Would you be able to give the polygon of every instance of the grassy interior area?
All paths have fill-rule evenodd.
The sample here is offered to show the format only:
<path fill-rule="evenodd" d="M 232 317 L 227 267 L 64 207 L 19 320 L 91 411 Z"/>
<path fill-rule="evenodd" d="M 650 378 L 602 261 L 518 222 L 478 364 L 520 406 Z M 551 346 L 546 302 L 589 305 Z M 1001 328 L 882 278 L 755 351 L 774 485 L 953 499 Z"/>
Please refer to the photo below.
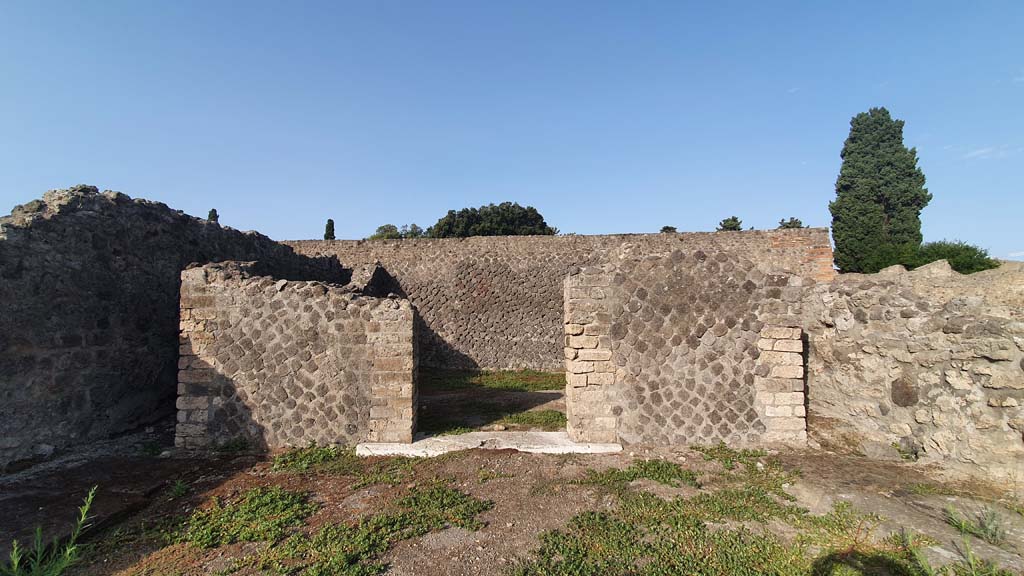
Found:
<path fill-rule="evenodd" d="M 421 369 L 418 382 L 421 392 L 453 391 L 457 390 L 484 389 L 527 392 L 561 390 L 565 388 L 565 374 L 561 372 L 545 372 L 529 370 L 505 371 L 464 371 L 433 369 Z"/>
<path fill-rule="evenodd" d="M 566 425 L 564 410 L 541 406 L 560 399 L 565 383 L 564 373 L 558 372 L 553 373 L 528 370 L 514 371 L 469 371 L 421 370 L 419 379 L 420 405 L 416 431 L 432 435 L 459 434 L 497 426 L 514 431 L 534 430 L 553 431 L 564 430 Z"/>

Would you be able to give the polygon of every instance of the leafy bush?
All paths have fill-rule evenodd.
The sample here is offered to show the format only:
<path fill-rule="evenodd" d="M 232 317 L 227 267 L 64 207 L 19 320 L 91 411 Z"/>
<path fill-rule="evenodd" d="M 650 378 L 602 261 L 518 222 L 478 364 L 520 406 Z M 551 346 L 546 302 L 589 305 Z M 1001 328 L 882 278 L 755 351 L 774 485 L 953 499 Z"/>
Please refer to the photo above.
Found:
<path fill-rule="evenodd" d="M 947 260 L 953 269 L 963 274 L 970 274 L 976 272 L 995 268 L 999 266 L 999 262 L 989 257 L 987 250 L 961 241 L 944 241 L 929 242 L 922 245 L 916 256 L 914 266 L 921 266 L 942 259 Z"/>
<path fill-rule="evenodd" d="M 731 216 L 722 220 L 721 220 L 716 231 L 742 231 L 742 221 L 736 216 Z"/>
<path fill-rule="evenodd" d="M 492 204 L 475 208 L 467 208 L 457 211 L 451 210 L 427 230 L 427 235 L 436 238 L 486 236 L 526 235 L 553 235 L 558 233 L 557 229 L 547 225 L 542 215 L 532 206 L 524 207 L 516 203 L 505 202 L 498 205 Z"/>
<path fill-rule="evenodd" d="M 943 259 L 947 260 L 953 269 L 963 274 L 968 274 L 998 267 L 1000 262 L 990 257 L 985 249 L 959 241 L 947 241 L 927 242 L 918 247 L 911 244 L 887 244 L 875 248 L 871 254 L 860 257 L 861 273 L 874 273 L 889 266 L 898 265 L 911 269 Z"/>
<path fill-rule="evenodd" d="M 41 526 L 36 529 L 33 548 L 27 552 L 20 547 L 17 540 L 13 541 L 8 562 L 0 566 L 0 576 L 59 576 L 78 560 L 79 552 L 77 541 L 85 525 L 97 488 L 93 487 L 84 498 L 68 541 L 61 547 L 56 538 L 49 547 L 43 543 Z"/>

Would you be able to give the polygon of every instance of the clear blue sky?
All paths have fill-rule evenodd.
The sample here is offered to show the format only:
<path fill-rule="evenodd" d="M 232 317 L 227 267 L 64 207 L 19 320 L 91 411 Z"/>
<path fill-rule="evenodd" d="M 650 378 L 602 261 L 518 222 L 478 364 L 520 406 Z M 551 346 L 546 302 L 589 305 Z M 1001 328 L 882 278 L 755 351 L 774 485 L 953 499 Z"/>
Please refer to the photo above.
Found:
<path fill-rule="evenodd" d="M 710 230 L 724 217 L 736 213 L 747 226 L 773 227 L 781 217 L 797 216 L 809 225 L 826 226 L 849 118 L 875 105 L 906 121 L 906 144 L 916 147 L 934 199 L 923 214 L 925 239 L 958 238 L 980 244 L 999 257 L 1024 258 L 1024 1 L 978 2 L 654 2 L 446 1 L 284 2 L 2 1 L 0 11 L 0 212 L 49 190 L 83 182 L 157 200 L 199 216 L 216 206 L 224 224 L 284 239 L 320 237 L 326 217 L 334 217 L 339 237 L 363 238 L 381 223 L 429 225 L 450 209 L 508 200 L 535 206 L 564 233 L 656 232 L 663 224 L 686 230 Z"/>

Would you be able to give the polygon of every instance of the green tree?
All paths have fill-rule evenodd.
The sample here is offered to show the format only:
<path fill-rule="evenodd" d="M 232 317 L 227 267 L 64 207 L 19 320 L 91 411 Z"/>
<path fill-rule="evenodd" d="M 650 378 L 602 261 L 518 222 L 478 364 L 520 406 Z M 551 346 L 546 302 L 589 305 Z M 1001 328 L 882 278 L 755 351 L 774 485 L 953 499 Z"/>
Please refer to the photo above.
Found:
<path fill-rule="evenodd" d="M 427 230 L 427 235 L 435 238 L 454 237 L 515 235 L 553 235 L 558 233 L 557 229 L 547 225 L 542 215 L 532 206 L 523 207 L 516 203 L 505 202 L 498 205 L 492 204 L 475 208 L 467 208 L 457 211 L 451 210 Z"/>
<path fill-rule="evenodd" d="M 333 219 L 327 219 L 324 235 L 324 240 L 335 240 L 335 227 Z"/>
<path fill-rule="evenodd" d="M 402 237 L 398 227 L 392 224 L 386 224 L 378 227 L 373 235 L 371 235 L 368 239 L 372 240 L 387 239 L 401 239 Z"/>
<path fill-rule="evenodd" d="M 780 219 L 778 229 L 799 229 L 805 227 L 800 219 L 793 217 L 791 217 L 787 220 Z"/>
<path fill-rule="evenodd" d="M 664 226 L 660 229 L 660 233 L 677 233 L 677 228 L 673 226 Z"/>
<path fill-rule="evenodd" d="M 873 108 L 852 118 L 849 135 L 841 152 L 842 164 L 836 183 L 836 199 L 830 203 L 836 266 L 843 272 L 875 272 L 891 264 L 912 262 L 922 242 L 920 212 L 932 198 L 925 187 L 925 177 L 917 165 L 917 150 L 903 145 L 903 121 L 893 119 L 885 108 Z"/>
<path fill-rule="evenodd" d="M 731 216 L 719 222 L 718 226 L 717 231 L 742 231 L 742 222 L 737 216 Z"/>
<path fill-rule="evenodd" d="M 411 239 L 424 237 L 425 233 L 423 229 L 413 222 L 412 224 L 407 225 L 403 225 L 400 230 L 400 234 L 403 239 Z"/>
<path fill-rule="evenodd" d="M 213 208 L 209 210 L 207 218 L 208 221 L 215 224 L 219 223 L 219 215 L 216 209 Z"/>

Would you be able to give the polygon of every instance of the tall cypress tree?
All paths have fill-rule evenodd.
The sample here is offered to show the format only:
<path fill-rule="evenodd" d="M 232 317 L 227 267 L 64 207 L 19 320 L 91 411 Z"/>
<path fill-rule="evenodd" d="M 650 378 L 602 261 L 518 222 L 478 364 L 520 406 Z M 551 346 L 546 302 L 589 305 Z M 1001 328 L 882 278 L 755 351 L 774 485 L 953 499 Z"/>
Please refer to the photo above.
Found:
<path fill-rule="evenodd" d="M 324 235 L 324 240 L 335 240 L 335 228 L 333 219 L 327 219 Z"/>
<path fill-rule="evenodd" d="M 832 216 L 832 230 L 835 247 L 835 263 L 841 272 L 875 272 L 886 266 L 911 261 L 922 243 L 920 212 L 932 198 L 925 187 L 925 177 L 917 165 L 917 150 L 903 145 L 903 121 L 893 119 L 885 108 L 873 108 L 852 118 L 850 132 L 841 154 L 843 161 L 836 185 L 836 198 L 829 206 Z"/>

